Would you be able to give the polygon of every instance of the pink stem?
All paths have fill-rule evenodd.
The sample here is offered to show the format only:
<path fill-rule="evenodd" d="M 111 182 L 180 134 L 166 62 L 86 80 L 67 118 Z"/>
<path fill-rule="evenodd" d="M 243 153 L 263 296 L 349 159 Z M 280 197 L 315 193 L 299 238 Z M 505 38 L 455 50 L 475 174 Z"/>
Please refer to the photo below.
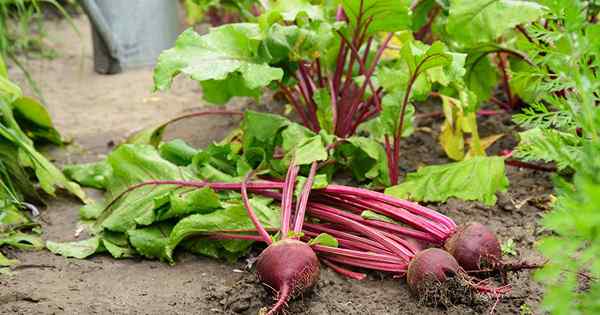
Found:
<path fill-rule="evenodd" d="M 386 247 L 377 242 L 371 240 L 357 235 L 345 232 L 332 228 L 326 226 L 322 224 L 304 223 L 304 230 L 312 230 L 317 232 L 315 233 L 325 233 L 329 234 L 338 239 L 345 239 L 357 242 L 363 243 L 373 249 L 370 251 L 379 252 L 384 251 L 389 253 Z"/>
<path fill-rule="evenodd" d="M 432 222 L 420 216 L 417 216 L 410 212 L 402 208 L 394 207 L 380 201 L 366 200 L 359 197 L 347 196 L 340 198 L 334 195 L 329 197 L 336 200 L 342 205 L 349 204 L 357 208 L 368 209 L 389 217 L 394 220 L 398 220 L 425 231 L 429 231 L 444 240 L 451 231 L 445 226 L 441 224 Z"/>
<path fill-rule="evenodd" d="M 336 262 L 352 266 L 381 271 L 392 272 L 402 274 L 406 273 L 408 265 L 406 264 L 399 264 L 381 263 L 358 259 L 339 256 L 322 255 L 327 259 Z"/>
<path fill-rule="evenodd" d="M 309 96 L 305 86 L 302 80 L 299 80 L 299 83 L 297 87 L 297 91 L 302 97 L 303 98 L 307 108 L 309 109 L 310 116 L 308 116 L 308 119 L 311 124 L 306 126 L 308 127 L 312 126 L 312 130 L 316 130 L 314 131 L 317 132 L 321 129 L 320 128 L 318 124 L 318 121 L 314 120 L 317 118 L 313 114 L 312 108 L 314 106 L 312 98 Z"/>
<path fill-rule="evenodd" d="M 270 236 L 263 226 L 260 222 L 253 209 L 251 205 L 248 197 L 247 188 L 248 180 L 254 175 L 254 171 L 248 173 L 241 185 L 241 192 L 243 203 L 251 220 L 255 226 L 257 230 L 263 241 L 270 245 L 272 244 L 272 240 Z M 283 227 L 284 222 L 282 222 Z"/>
<path fill-rule="evenodd" d="M 315 62 L 318 79 L 320 89 L 325 87 L 325 82 L 326 80 L 324 79 L 322 70 L 320 60 L 319 58 L 316 58 Z"/>
<path fill-rule="evenodd" d="M 306 116 L 306 114 L 301 106 L 292 93 L 292 91 L 283 84 L 279 82 L 279 86 L 281 90 L 300 117 L 301 121 L 302 119 L 302 124 L 307 127 L 314 131 L 314 127 L 311 122 L 310 122 Z"/>
<path fill-rule="evenodd" d="M 334 133 L 337 130 L 338 126 L 338 113 L 337 94 L 333 91 L 335 91 L 334 82 L 330 79 L 328 80 L 330 91 L 331 89 L 331 103 L 332 113 L 333 129 Z"/>
<path fill-rule="evenodd" d="M 293 198 L 294 190 L 294 186 L 296 182 L 296 178 L 299 171 L 299 166 L 295 165 L 293 160 L 292 160 L 288 169 L 288 172 L 285 179 L 281 205 L 282 209 L 281 224 L 281 239 L 287 238 L 289 232 Z"/>
<path fill-rule="evenodd" d="M 395 164 L 395 156 L 392 150 L 391 141 L 390 143 L 389 135 L 385 134 L 384 138 L 386 155 L 388 164 L 389 173 L 390 181 L 392 185 L 398 182 L 399 175 L 398 174 L 398 169 Z"/>
<path fill-rule="evenodd" d="M 352 195 L 358 197 L 373 199 L 379 201 L 405 209 L 413 213 L 427 218 L 435 222 L 439 222 L 447 226 L 452 232 L 457 227 L 453 220 L 433 210 L 412 202 L 396 198 L 377 192 L 359 188 L 331 184 L 320 191 L 328 193 L 347 195 Z"/>
<path fill-rule="evenodd" d="M 294 232 L 299 233 L 302 229 L 302 225 L 303 225 L 306 208 L 310 194 L 312 190 L 314 179 L 316 175 L 318 163 L 314 161 L 311 166 L 309 174 L 303 187 L 302 194 L 301 192 L 300 200 L 297 204 L 296 217 L 293 229 Z"/>
<path fill-rule="evenodd" d="M 321 261 L 330 268 L 334 270 L 336 272 L 342 275 L 352 279 L 359 280 L 363 280 L 366 278 L 366 274 L 362 273 L 355 272 L 348 269 L 344 268 L 325 258 L 321 258 Z"/>
<path fill-rule="evenodd" d="M 312 215 L 318 218 L 350 227 L 366 235 L 379 242 L 395 254 L 403 257 L 407 257 L 407 253 L 410 253 L 410 251 L 392 241 L 378 231 L 360 223 L 335 213 L 338 210 L 323 206 L 314 205 L 310 204 L 309 210 Z"/>
<path fill-rule="evenodd" d="M 371 227 L 377 228 L 378 230 L 383 229 L 395 233 L 399 234 L 431 243 L 438 244 L 443 241 L 438 238 L 434 237 L 431 233 L 425 232 L 420 231 L 409 228 L 403 227 L 397 224 L 382 221 L 374 220 L 368 220 L 363 218 L 359 215 L 335 209 L 337 214 Z M 341 208 L 347 209 L 345 206 L 341 205 Z"/>
<path fill-rule="evenodd" d="M 406 264 L 406 261 L 395 256 L 368 252 L 353 250 L 324 246 L 319 245 L 315 245 L 311 247 L 318 253 L 329 254 L 339 256 L 343 256 L 351 258 L 367 260 L 377 262 L 397 264 Z"/>
<path fill-rule="evenodd" d="M 376 253 L 383 254 L 391 254 L 389 251 L 385 250 L 365 244 L 366 243 L 357 242 L 350 240 L 338 237 L 336 237 L 340 248 L 346 248 L 359 250 Z M 313 232 L 305 229 L 302 231 L 306 237 L 313 237 L 311 238 L 317 237 L 321 233 Z M 306 238 L 307 242 L 310 238 Z"/>

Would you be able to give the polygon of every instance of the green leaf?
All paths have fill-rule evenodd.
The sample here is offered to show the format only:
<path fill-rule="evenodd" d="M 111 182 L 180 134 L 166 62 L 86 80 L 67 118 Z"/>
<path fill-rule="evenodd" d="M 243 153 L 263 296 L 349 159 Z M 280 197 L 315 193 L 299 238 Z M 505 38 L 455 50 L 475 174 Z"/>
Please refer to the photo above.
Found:
<path fill-rule="evenodd" d="M 467 60 L 466 68 L 468 69 L 465 76 L 465 82 L 468 88 L 475 93 L 480 101 L 487 101 L 492 95 L 492 93 L 498 82 L 498 74 L 496 68 L 492 66 L 490 59 L 488 58 L 486 54 L 470 54 Z"/>
<path fill-rule="evenodd" d="M 143 228 L 128 231 L 129 240 L 132 246 L 142 255 L 147 258 L 157 258 L 161 260 L 167 260 L 165 249 L 168 243 L 170 234 L 174 224 L 164 222 Z"/>
<path fill-rule="evenodd" d="M 536 20 L 544 14 L 544 7 L 534 2 L 514 0 L 450 0 L 450 8 L 447 25 L 447 31 L 459 42 L 465 46 L 472 46 L 481 43 L 495 42 L 495 40 L 517 25 Z"/>
<path fill-rule="evenodd" d="M 367 32 L 371 34 L 379 32 L 395 32 L 411 28 L 410 5 L 410 1 L 406 0 L 341 0 L 344 10 L 350 21 L 351 27 L 356 25 L 358 16 L 362 16 L 361 24 L 365 22 L 368 18 L 373 18 Z M 364 4 L 361 11 L 361 2 Z"/>
<path fill-rule="evenodd" d="M 29 97 L 20 97 L 11 104 L 15 112 L 19 113 L 22 117 L 39 126 L 45 128 L 53 128 L 52 120 L 47 110 L 41 103 L 34 99 Z"/>
<path fill-rule="evenodd" d="M 336 160 L 344 164 L 347 169 L 351 171 L 354 178 L 360 182 L 369 179 L 373 180 L 375 184 L 382 184 L 389 187 L 389 178 L 386 153 L 381 143 L 377 141 L 375 137 L 370 138 L 354 136 L 346 139 L 348 141 L 339 145 L 336 149 Z"/>
<path fill-rule="evenodd" d="M 326 174 L 317 174 L 314 178 L 312 187 L 310 187 L 314 190 L 318 189 L 322 189 L 328 186 L 329 182 Z M 294 191 L 294 195 L 297 199 L 300 196 L 306 182 L 307 177 L 302 176 L 298 176 Z"/>
<path fill-rule="evenodd" d="M 19 157 L 19 148 L 6 140 L 0 139 L 0 209 L 2 202 L 2 198 L 9 200 L 11 204 L 15 203 L 16 201 L 21 202 L 25 200 L 36 203 L 43 204 L 43 201 L 30 177 L 30 175 L 20 162 Z M 7 195 L 3 197 L 3 194 Z"/>
<path fill-rule="evenodd" d="M 311 246 L 315 245 L 319 245 L 331 247 L 338 247 L 339 245 L 337 239 L 330 235 L 326 233 L 321 233 L 316 237 L 312 239 L 307 244 Z"/>
<path fill-rule="evenodd" d="M 136 252 L 129 244 L 127 236 L 123 233 L 118 233 L 105 231 L 102 233 L 102 237 L 101 241 L 104 248 L 111 254 L 113 258 L 126 258 L 133 257 Z"/>
<path fill-rule="evenodd" d="M 196 235 L 204 235 L 208 233 L 213 232 L 232 230 L 253 230 L 255 228 L 248 216 L 242 204 L 229 206 L 224 209 L 215 211 L 207 214 L 197 214 L 191 215 L 179 221 L 172 231 L 169 237 L 169 243 L 166 248 L 166 255 L 171 262 L 173 251 L 183 240 Z M 261 223 L 267 228 L 279 228 L 279 210 L 268 205 L 269 200 L 255 197 L 251 199 L 251 203 Z M 243 246 L 244 250 L 248 246 Z"/>
<path fill-rule="evenodd" d="M 384 215 L 375 212 L 370 210 L 366 210 L 362 212 L 361 213 L 361 217 L 367 220 L 373 220 L 391 223 L 396 224 L 398 224 L 398 222 Z"/>
<path fill-rule="evenodd" d="M 20 88 L 15 84 L 11 82 L 8 78 L 4 76 L 0 76 L 0 99 L 7 104 L 11 104 L 20 97 L 22 96 L 22 92 Z"/>
<path fill-rule="evenodd" d="M 285 118 L 278 115 L 267 113 L 262 113 L 251 111 L 246 111 L 242 123 L 244 151 L 252 147 L 258 147 L 262 148 L 267 156 L 272 156 L 278 135 L 283 127 L 287 126 L 291 123 Z"/>
<path fill-rule="evenodd" d="M 0 252 L 0 267 L 3 267 L 10 266 L 14 265 L 18 263 L 18 260 L 10 259 L 9 259 L 6 257 Z"/>
<path fill-rule="evenodd" d="M 105 159 L 98 162 L 72 165 L 68 165 L 63 168 L 63 172 L 69 179 L 74 181 L 85 187 L 90 187 L 100 189 L 106 189 L 109 181 L 112 175 L 112 169 Z"/>
<path fill-rule="evenodd" d="M 61 135 L 54 127 L 50 115 L 45 107 L 41 103 L 34 99 L 29 97 L 20 97 L 11 104 L 13 108 L 15 117 L 23 131 L 32 139 L 35 140 L 42 139 L 58 145 L 63 143 Z"/>
<path fill-rule="evenodd" d="M 174 48 L 165 51 L 160 55 L 154 73 L 155 90 L 163 90 L 170 87 L 173 77 L 180 73 L 188 75 L 194 80 L 201 82 L 210 80 L 226 82 L 231 75 L 241 75 L 242 79 L 241 86 L 242 95 L 248 95 L 247 91 L 266 86 L 273 81 L 280 80 L 283 75 L 283 70 L 272 67 L 258 57 L 258 49 L 261 38 L 259 27 L 255 24 L 245 23 L 225 25 L 211 30 L 208 34 L 201 36 L 189 29 L 182 33 L 177 40 Z M 230 95 L 236 92 L 229 86 L 227 90 Z M 211 82 L 213 88 L 216 82 Z M 226 99 L 221 95 L 220 100 Z"/>
<path fill-rule="evenodd" d="M 169 142 L 159 144 L 159 152 L 161 157 L 174 164 L 178 166 L 186 166 L 191 164 L 193 157 L 199 152 L 184 141 L 180 139 L 176 139 Z"/>
<path fill-rule="evenodd" d="M 107 200 L 109 201 L 132 185 L 151 180 L 163 180 L 194 179 L 189 169 L 181 168 L 161 158 L 155 148 L 145 145 L 124 144 L 120 146 L 108 156 L 107 160 L 113 171 L 113 175 L 110 179 Z M 150 225 L 155 221 L 154 206 L 155 198 L 166 195 L 178 189 L 172 185 L 161 185 L 159 186 L 146 186 L 135 190 L 127 194 L 100 216 L 96 224 L 112 231 L 125 232 L 139 225 Z"/>
<path fill-rule="evenodd" d="M 0 109 L 1 117 L 7 125 L 5 126 L 0 119 L 0 140 L 5 139 L 10 142 L 16 147 L 18 147 L 19 165 L 24 168 L 29 166 L 33 169 L 42 189 L 50 195 L 54 195 L 57 187 L 66 189 L 82 200 L 86 200 L 85 194 L 79 185 L 68 180 L 59 169 L 34 148 L 32 142 L 23 132 L 14 118 L 11 108 L 0 99 Z"/>
<path fill-rule="evenodd" d="M 282 142 L 282 148 L 284 152 L 290 152 L 296 148 L 300 144 L 308 139 L 317 136 L 314 132 L 307 128 L 299 124 L 291 123 L 281 132 Z"/>
<path fill-rule="evenodd" d="M 311 4 L 311 1 L 307 0 L 270 0 L 269 2 L 271 11 L 276 11 L 282 16 L 284 20 L 289 21 L 294 21 L 300 15 L 304 15 L 313 20 L 322 20 L 324 16 L 323 15 L 323 10 L 321 6 Z"/>
<path fill-rule="evenodd" d="M 374 134 L 377 138 L 381 138 L 384 135 L 394 136 L 398 130 L 402 107 L 402 95 L 398 93 L 393 94 L 389 94 L 384 97 L 382 103 L 382 111 L 379 117 L 380 126 L 376 127 L 382 128 Z M 401 135 L 405 137 L 409 136 L 414 130 L 414 126 L 413 122 L 414 116 L 414 106 L 411 104 L 407 104 Z"/>
<path fill-rule="evenodd" d="M 328 154 L 324 144 L 321 136 L 318 135 L 313 137 L 309 138 L 302 142 L 296 147 L 292 153 L 294 160 L 295 165 L 308 165 L 316 161 L 323 161 L 328 158 Z"/>
<path fill-rule="evenodd" d="M 32 220 L 26 215 L 16 207 L 12 205 L 12 202 L 6 204 L 9 205 L 3 205 L 4 200 L 3 202 L 2 198 L 6 198 L 0 194 L 0 233 L 10 231 L 22 226 L 28 226 L 33 224 Z"/>
<path fill-rule="evenodd" d="M 59 243 L 51 241 L 46 241 L 46 246 L 52 253 L 60 255 L 66 257 L 72 257 L 80 259 L 86 258 L 98 252 L 104 251 L 100 243 L 100 236 L 96 236 L 89 239 L 78 241 L 62 243 Z"/>
<path fill-rule="evenodd" d="M 105 207 L 106 206 L 102 203 L 98 202 L 94 202 L 87 204 L 80 208 L 79 212 L 80 218 L 86 220 L 90 220 L 97 219 L 102 213 Z"/>
<path fill-rule="evenodd" d="M 259 53 L 272 64 L 278 64 L 295 62 L 301 60 L 309 60 L 314 59 L 315 55 L 326 55 L 332 47 L 332 44 L 335 39 L 333 31 L 334 27 L 328 23 L 318 23 L 318 26 L 307 25 L 303 27 L 292 25 L 286 25 L 274 24 L 267 29 L 266 36 L 259 49 Z"/>
<path fill-rule="evenodd" d="M 4 60 L 3 56 L 0 56 L 0 77 L 7 78 L 8 78 L 8 73 L 6 65 L 4 61 Z"/>
<path fill-rule="evenodd" d="M 201 81 L 200 83 L 203 93 L 203 99 L 207 102 L 218 105 L 222 105 L 225 104 L 234 97 L 250 97 L 258 100 L 261 94 L 259 89 L 252 89 L 247 87 L 241 74 L 237 73 L 233 73 L 223 80 L 209 80 Z"/>
<path fill-rule="evenodd" d="M 55 195 L 56 187 L 60 187 L 66 189 L 83 201 L 87 200 L 84 192 L 79 185 L 68 180 L 61 171 L 42 155 L 31 147 L 27 147 L 21 152 L 26 152 L 27 161 L 22 160 L 23 165 L 31 166 L 35 171 L 36 176 L 39 181 L 41 187 L 44 191 L 53 196 Z"/>
<path fill-rule="evenodd" d="M 243 125 L 244 136 L 245 138 L 244 142 L 254 140 L 261 143 L 273 141 L 273 139 L 282 127 L 289 125 L 291 123 L 285 118 L 275 114 L 255 112 L 256 111 L 246 111 L 244 116 Z"/>
<path fill-rule="evenodd" d="M 27 234 L 20 232 L 11 232 L 4 234 L 0 234 L 0 247 L 6 245 L 11 246 L 15 248 L 29 250 L 39 250 L 44 248 L 44 243 L 38 235 Z"/>
<path fill-rule="evenodd" d="M 234 182 L 239 182 L 244 175 L 249 171 L 249 167 L 239 154 L 241 149 L 239 145 L 231 143 L 225 144 L 211 144 L 204 150 L 199 151 L 192 160 L 192 165 L 201 179 L 211 181 Z M 254 152 L 259 148 L 251 147 L 246 150 L 246 153 Z"/>
<path fill-rule="evenodd" d="M 331 100 L 331 94 L 328 89 L 318 89 L 314 94 L 313 98 L 317 106 L 317 116 L 319 123 L 320 127 L 329 133 L 333 135 L 333 114 Z"/>
<path fill-rule="evenodd" d="M 157 212 L 156 216 L 158 221 L 161 221 L 173 218 L 179 218 L 196 213 L 206 213 L 216 209 L 221 208 L 221 203 L 217 194 L 212 189 L 205 187 L 206 188 L 196 189 L 189 191 L 182 191 L 172 192 L 169 196 L 169 202 L 168 209 L 163 212 Z"/>
<path fill-rule="evenodd" d="M 487 205 L 494 205 L 497 199 L 496 193 L 500 191 L 506 191 L 509 183 L 505 173 L 504 159 L 500 157 L 474 157 L 474 158 L 444 165 L 427 166 L 420 169 L 415 173 L 410 173 L 402 184 L 385 189 L 385 193 L 398 198 L 404 198 L 419 201 L 445 202 L 449 198 L 454 197 L 466 200 L 478 200 Z"/>

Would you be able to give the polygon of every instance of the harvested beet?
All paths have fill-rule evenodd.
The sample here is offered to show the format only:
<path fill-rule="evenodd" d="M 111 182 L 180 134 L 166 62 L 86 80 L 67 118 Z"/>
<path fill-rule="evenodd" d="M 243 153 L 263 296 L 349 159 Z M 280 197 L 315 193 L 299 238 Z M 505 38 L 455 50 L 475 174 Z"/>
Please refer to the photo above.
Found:
<path fill-rule="evenodd" d="M 479 281 L 474 279 L 467 275 L 459 265 L 455 258 L 445 251 L 437 248 L 431 248 L 417 253 L 414 258 L 410 261 L 407 273 L 407 282 L 411 291 L 423 303 L 436 306 L 438 305 L 447 306 L 458 303 L 470 305 L 480 303 L 491 297 L 499 298 L 500 296 L 510 292 L 510 286 L 496 287 L 491 285 L 486 281 Z"/>
<path fill-rule="evenodd" d="M 466 225 L 459 227 L 455 233 L 445 242 L 444 247 L 458 262 L 462 268 L 468 271 L 480 270 L 486 268 L 494 268 L 501 260 L 502 254 L 499 241 L 491 230 L 482 224 L 475 222 L 471 222 Z"/>
<path fill-rule="evenodd" d="M 285 239 L 272 244 L 263 251 L 258 258 L 256 265 L 256 270 L 260 281 L 277 293 L 277 302 L 267 314 L 277 314 L 286 304 L 288 300 L 302 293 L 311 288 L 317 283 L 320 273 L 319 261 L 315 253 L 310 246 L 300 241 L 291 239 Z"/>

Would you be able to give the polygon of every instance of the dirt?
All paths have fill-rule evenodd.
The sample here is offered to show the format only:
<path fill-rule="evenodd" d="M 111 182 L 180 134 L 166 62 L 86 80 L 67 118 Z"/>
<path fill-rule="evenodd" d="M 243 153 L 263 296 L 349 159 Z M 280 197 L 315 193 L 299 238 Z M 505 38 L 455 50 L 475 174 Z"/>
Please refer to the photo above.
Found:
<path fill-rule="evenodd" d="M 232 264 L 181 253 L 174 267 L 160 262 L 138 259 L 115 260 L 103 254 L 86 260 L 66 259 L 45 251 L 33 252 L 8 251 L 8 255 L 19 259 L 23 265 L 12 271 L 12 276 L 0 276 L 0 314 L 230 314 L 257 314 L 260 308 L 272 302 L 267 291 L 260 286 L 243 261 Z M 74 140 L 73 145 L 49 151 L 59 165 L 98 160 L 111 150 L 110 144 L 117 142 L 134 129 L 155 124 L 168 118 L 202 105 L 196 85 L 186 80 L 177 80 L 172 91 L 160 94 L 151 94 L 152 70 L 147 68 L 110 76 L 97 75 L 93 71 L 90 33 L 84 16 L 74 20 L 82 33 L 80 37 L 63 22 L 52 22 L 48 25 L 49 43 L 61 53 L 55 60 L 27 60 L 26 64 L 34 79 L 40 84 L 58 129 Z M 489 312 L 494 302 L 473 306 L 458 305 L 447 308 L 423 307 L 409 292 L 404 280 L 373 273 L 364 281 L 346 280 L 323 267 L 321 281 L 314 291 L 290 303 L 288 313 L 293 314 L 476 314 Z M 541 232 L 537 222 L 545 209 L 552 189 L 548 174 L 506 167 L 511 186 L 508 192 L 499 194 L 497 206 L 489 207 L 479 203 L 451 200 L 446 203 L 430 205 L 461 223 L 475 220 L 488 225 L 497 232 L 502 241 L 514 240 L 519 258 L 540 261 L 541 257 L 532 249 Z M 440 121 L 435 119 L 421 119 L 417 132 L 403 144 L 403 171 L 412 171 L 421 165 L 448 161 L 436 141 Z M 44 238 L 57 241 L 74 240 L 78 224 L 78 202 L 68 196 L 50 200 L 40 219 L 45 232 Z M 541 298 L 541 287 L 533 281 L 531 272 L 524 271 L 511 274 L 512 293 L 498 301 L 494 311 L 498 314 L 519 314 L 521 306 L 535 310 Z M 229 118 L 210 117 L 178 124 L 169 129 L 168 138 L 179 137 L 201 147 L 227 133 L 237 122 Z M 482 118 L 481 134 L 486 135 L 503 133 L 508 135 L 489 149 L 492 155 L 515 144 L 509 115 Z M 13 67 L 10 72 L 13 79 L 24 83 L 23 75 Z M 87 190 L 94 198 L 101 198 L 97 191 Z M 424 106 L 419 111 L 436 109 Z"/>

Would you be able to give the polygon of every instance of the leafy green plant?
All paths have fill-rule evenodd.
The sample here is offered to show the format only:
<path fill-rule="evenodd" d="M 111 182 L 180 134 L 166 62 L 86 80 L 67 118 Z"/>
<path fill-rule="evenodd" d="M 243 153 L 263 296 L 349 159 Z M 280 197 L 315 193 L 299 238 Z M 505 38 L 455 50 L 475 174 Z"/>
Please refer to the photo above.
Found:
<path fill-rule="evenodd" d="M 189 30 L 180 35 L 174 48 L 165 51 L 160 57 L 154 75 L 156 90 L 163 90 L 169 87 L 174 76 L 184 74 L 199 82 L 203 89 L 204 99 L 210 103 L 223 104 L 237 96 L 260 97 L 263 87 L 275 88 L 284 96 L 304 126 L 315 133 L 324 133 L 336 137 L 336 159 L 339 166 L 349 166 L 358 181 L 368 180 L 372 186 L 389 186 L 399 183 L 400 139 L 411 134 L 414 109 L 414 102 L 427 99 L 432 90 L 439 90 L 444 100 L 449 100 L 447 112 L 456 112 L 456 122 L 447 127 L 445 150 L 461 151 L 459 159 L 486 155 L 477 132 L 476 113 L 478 107 L 477 98 L 466 88 L 463 80 L 465 55 L 451 52 L 445 44 L 438 42 L 428 45 L 414 39 L 410 30 L 412 21 L 408 2 L 400 3 L 384 1 L 352 0 L 315 5 L 308 1 L 299 0 L 288 2 L 264 2 L 265 12 L 252 23 L 228 24 L 211 30 L 208 34 L 201 36 Z M 471 148 L 467 154 L 456 148 L 463 139 L 463 133 L 471 133 Z M 500 186 L 491 185 L 481 189 L 493 189 L 482 194 L 494 194 Z M 377 165 L 359 166 L 361 160 L 375 160 Z M 505 182 L 503 172 L 492 180 L 500 183 Z M 452 167 L 472 168 L 460 163 Z"/>
<path fill-rule="evenodd" d="M 53 126 L 48 113 L 44 107 L 34 99 L 23 96 L 20 88 L 7 79 L 5 66 L 0 57 L 0 246 L 7 245 L 23 248 L 40 248 L 40 240 L 22 233 L 36 227 L 32 220 L 20 210 L 27 209 L 38 210 L 31 203 L 43 204 L 43 200 L 38 193 L 30 175 L 30 169 L 37 179 L 41 188 L 48 194 L 54 195 L 57 188 L 65 188 L 84 201 L 86 195 L 77 184 L 66 179 L 62 172 L 34 148 L 34 140 L 58 143 L 62 143 L 62 139 Z M 0 256 L 0 266 L 15 263 Z M 39 234 L 40 230 L 36 229 L 35 233 Z"/>
<path fill-rule="evenodd" d="M 546 285 L 546 292 L 542 307 L 554 314 L 591 314 L 599 311 L 600 287 L 598 281 L 600 274 L 598 255 L 599 200 L 600 180 L 598 176 L 600 164 L 600 112 L 598 108 L 600 84 L 599 72 L 600 48 L 597 39 L 600 34 L 600 25 L 589 22 L 594 20 L 598 13 L 597 8 L 592 2 L 574 0 L 564 1 L 549 0 L 540 2 L 549 9 L 543 23 L 535 23 L 526 30 L 531 39 L 521 41 L 522 48 L 538 66 L 527 69 L 517 74 L 520 80 L 527 83 L 524 93 L 531 96 L 533 107 L 514 117 L 515 121 L 530 129 L 521 134 L 521 141 L 515 152 L 520 159 L 554 161 L 559 168 L 576 172 L 572 179 L 556 177 L 555 182 L 558 197 L 554 204 L 552 212 L 544 216 L 541 224 L 553 234 L 542 239 L 538 247 L 549 260 L 547 265 L 537 274 L 537 279 Z"/>
<path fill-rule="evenodd" d="M 519 97 L 523 97 L 515 86 L 517 83 L 512 72 L 532 65 L 531 61 L 523 51 L 518 48 L 517 41 L 530 36 L 523 29 L 530 23 L 536 21 L 544 14 L 545 8 L 541 5 L 533 1 L 489 0 L 453 0 L 447 1 L 425 0 L 417 2 L 415 9 L 415 22 L 413 27 L 420 39 L 427 40 L 441 39 L 454 51 L 467 54 L 465 65 L 466 70 L 465 79 L 466 86 L 475 94 L 480 102 L 491 102 L 506 110 L 511 111 L 520 107 Z M 495 89 L 499 84 L 504 92 L 504 100 L 499 100 L 495 94 Z"/>

